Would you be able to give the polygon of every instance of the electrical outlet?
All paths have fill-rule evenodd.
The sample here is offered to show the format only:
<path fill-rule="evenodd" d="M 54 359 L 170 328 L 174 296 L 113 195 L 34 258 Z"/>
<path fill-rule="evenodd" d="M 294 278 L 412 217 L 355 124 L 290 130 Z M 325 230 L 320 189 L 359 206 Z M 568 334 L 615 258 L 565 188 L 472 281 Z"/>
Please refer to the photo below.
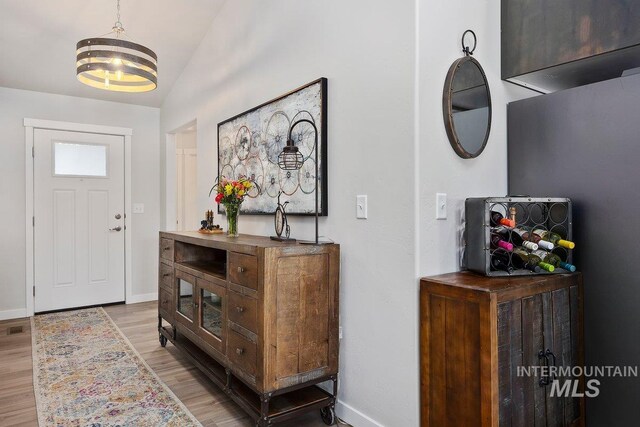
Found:
<path fill-rule="evenodd" d="M 143 214 L 144 212 L 144 204 L 140 203 L 134 203 L 132 207 L 133 213 L 136 214 Z"/>

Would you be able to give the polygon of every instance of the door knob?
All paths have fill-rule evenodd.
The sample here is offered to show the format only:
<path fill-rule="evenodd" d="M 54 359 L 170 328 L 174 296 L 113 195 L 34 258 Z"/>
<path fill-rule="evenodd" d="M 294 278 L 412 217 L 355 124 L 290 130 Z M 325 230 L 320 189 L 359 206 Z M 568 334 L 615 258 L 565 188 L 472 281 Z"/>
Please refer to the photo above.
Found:
<path fill-rule="evenodd" d="M 119 213 L 115 215 L 115 219 L 121 219 L 121 215 Z"/>
<path fill-rule="evenodd" d="M 122 230 L 122 227 L 121 226 L 117 226 L 117 227 L 109 229 L 109 231 L 116 231 L 118 232 Z"/>

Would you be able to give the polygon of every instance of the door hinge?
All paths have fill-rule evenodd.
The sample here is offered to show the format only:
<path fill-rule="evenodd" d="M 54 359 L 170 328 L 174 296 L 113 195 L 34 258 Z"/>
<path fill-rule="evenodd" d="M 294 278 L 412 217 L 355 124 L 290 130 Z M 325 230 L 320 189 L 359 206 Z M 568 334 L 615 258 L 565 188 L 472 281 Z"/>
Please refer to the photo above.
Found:
<path fill-rule="evenodd" d="M 33 286 L 33 287 L 33 295 L 35 298 L 36 290 L 35 286 Z"/>
<path fill-rule="evenodd" d="M 36 148 L 32 147 L 32 158 L 36 157 L 35 156 L 35 149 Z"/>

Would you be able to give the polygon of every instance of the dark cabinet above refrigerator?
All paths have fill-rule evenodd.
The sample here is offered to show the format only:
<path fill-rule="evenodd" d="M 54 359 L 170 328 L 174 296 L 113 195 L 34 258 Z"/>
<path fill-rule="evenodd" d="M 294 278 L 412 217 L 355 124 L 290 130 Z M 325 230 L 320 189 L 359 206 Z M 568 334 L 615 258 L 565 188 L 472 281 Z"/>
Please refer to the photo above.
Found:
<path fill-rule="evenodd" d="M 640 67 L 640 2 L 633 0 L 502 0 L 501 34 L 502 79 L 544 93 L 548 93 L 619 77 L 625 72 Z"/>

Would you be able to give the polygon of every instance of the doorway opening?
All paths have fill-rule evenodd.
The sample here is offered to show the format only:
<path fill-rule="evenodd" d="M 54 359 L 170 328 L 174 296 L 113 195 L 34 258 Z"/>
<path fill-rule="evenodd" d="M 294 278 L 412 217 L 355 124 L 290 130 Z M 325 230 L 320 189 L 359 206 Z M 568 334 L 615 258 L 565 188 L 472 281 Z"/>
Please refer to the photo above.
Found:
<path fill-rule="evenodd" d="M 197 163 L 197 129 L 196 124 L 194 121 L 175 133 L 175 143 L 176 147 L 175 151 L 176 177 L 175 183 L 176 189 L 176 230 L 181 231 L 198 230 L 200 221 L 204 216 L 198 211 L 197 192 L 197 176 L 198 172 Z"/>

